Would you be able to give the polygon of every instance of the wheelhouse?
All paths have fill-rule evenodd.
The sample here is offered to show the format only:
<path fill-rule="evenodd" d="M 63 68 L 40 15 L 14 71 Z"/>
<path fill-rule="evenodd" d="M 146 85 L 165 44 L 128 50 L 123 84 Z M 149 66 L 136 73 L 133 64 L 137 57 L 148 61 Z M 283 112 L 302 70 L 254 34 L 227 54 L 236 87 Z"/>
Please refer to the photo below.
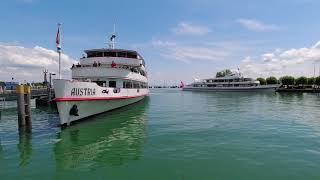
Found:
<path fill-rule="evenodd" d="M 142 60 L 144 66 L 145 64 L 143 57 L 140 54 L 135 51 L 120 49 L 93 49 L 91 50 L 85 50 L 86 56 L 81 57 L 84 58 L 88 58 L 105 57 L 123 58 L 135 59 Z"/>

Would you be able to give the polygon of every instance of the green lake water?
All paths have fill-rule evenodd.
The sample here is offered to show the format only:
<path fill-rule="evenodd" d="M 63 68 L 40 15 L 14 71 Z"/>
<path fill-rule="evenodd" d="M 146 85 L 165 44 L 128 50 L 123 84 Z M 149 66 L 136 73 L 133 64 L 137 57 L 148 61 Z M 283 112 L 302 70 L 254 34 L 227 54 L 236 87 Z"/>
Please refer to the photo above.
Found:
<path fill-rule="evenodd" d="M 18 133 L 16 108 L 7 109 L 1 113 L 0 128 L 0 179 L 122 179 L 197 179 L 246 180 L 253 179 L 257 180 L 286 179 L 290 180 L 313 179 L 320 179 L 320 96 L 316 94 L 265 93 L 227 92 L 212 93 L 200 92 L 185 92 L 175 89 L 151 89 L 150 96 L 141 102 L 90 118 L 65 129 L 58 127 L 58 115 L 54 110 L 46 108 L 40 109 L 32 108 L 32 133 Z"/>

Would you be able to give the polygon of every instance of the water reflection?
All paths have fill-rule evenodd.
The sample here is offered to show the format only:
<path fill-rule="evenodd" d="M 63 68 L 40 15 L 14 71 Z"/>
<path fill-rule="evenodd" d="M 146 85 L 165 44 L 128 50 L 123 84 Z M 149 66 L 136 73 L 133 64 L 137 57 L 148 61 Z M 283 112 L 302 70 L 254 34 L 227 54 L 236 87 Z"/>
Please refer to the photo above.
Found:
<path fill-rule="evenodd" d="M 2 153 L 3 155 L 3 149 L 1 143 L 1 138 L 0 141 L 0 160 L 3 159 L 2 155 L 3 157 Z"/>
<path fill-rule="evenodd" d="M 25 166 L 29 164 L 30 158 L 32 154 L 32 145 L 31 141 L 32 137 L 31 130 L 29 129 L 20 129 L 19 134 L 19 142 L 17 146 L 20 153 L 20 161 L 19 165 L 21 166 Z"/>
<path fill-rule="evenodd" d="M 285 102 L 288 101 L 290 102 L 293 101 L 302 101 L 305 94 L 305 93 L 288 92 L 287 92 L 283 93 L 277 93 L 279 98 L 281 98 L 279 99 Z"/>
<path fill-rule="evenodd" d="M 85 169 L 108 165 L 121 165 L 131 160 L 139 159 L 142 153 L 145 137 L 145 122 L 146 120 L 145 113 L 148 106 L 148 98 L 138 103 L 113 111 L 103 114 L 62 130 L 58 135 L 59 142 L 55 145 L 54 150 L 57 167 L 57 169 L 79 169 L 83 168 Z"/>

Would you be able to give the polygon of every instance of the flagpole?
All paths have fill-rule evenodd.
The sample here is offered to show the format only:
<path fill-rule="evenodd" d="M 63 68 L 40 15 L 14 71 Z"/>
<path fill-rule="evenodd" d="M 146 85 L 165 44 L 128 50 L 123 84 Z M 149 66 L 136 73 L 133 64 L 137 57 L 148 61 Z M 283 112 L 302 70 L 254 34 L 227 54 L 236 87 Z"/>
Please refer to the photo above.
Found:
<path fill-rule="evenodd" d="M 59 79 L 61 79 L 61 51 L 62 50 L 58 51 L 59 57 Z"/>
<path fill-rule="evenodd" d="M 56 43 L 57 49 L 59 60 L 58 59 L 59 63 L 59 71 L 58 69 L 59 73 L 58 73 L 59 75 L 59 79 L 61 79 L 61 50 L 62 52 L 61 45 L 61 34 L 60 36 L 61 32 L 60 33 L 61 29 L 61 23 L 58 23 L 58 30 L 56 39 Z"/>

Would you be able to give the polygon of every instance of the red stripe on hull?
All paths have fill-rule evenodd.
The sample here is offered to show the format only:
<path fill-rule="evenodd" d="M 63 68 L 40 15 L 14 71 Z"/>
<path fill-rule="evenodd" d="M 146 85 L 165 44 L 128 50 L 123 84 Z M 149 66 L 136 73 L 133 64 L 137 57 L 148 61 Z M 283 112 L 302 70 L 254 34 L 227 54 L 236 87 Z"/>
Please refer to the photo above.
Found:
<path fill-rule="evenodd" d="M 54 101 L 84 101 L 101 100 L 109 100 L 126 99 L 130 99 L 139 97 L 143 96 L 147 96 L 149 94 L 142 94 L 144 95 L 131 96 L 127 96 L 111 97 L 91 97 L 85 98 L 71 97 L 55 98 Z"/>

